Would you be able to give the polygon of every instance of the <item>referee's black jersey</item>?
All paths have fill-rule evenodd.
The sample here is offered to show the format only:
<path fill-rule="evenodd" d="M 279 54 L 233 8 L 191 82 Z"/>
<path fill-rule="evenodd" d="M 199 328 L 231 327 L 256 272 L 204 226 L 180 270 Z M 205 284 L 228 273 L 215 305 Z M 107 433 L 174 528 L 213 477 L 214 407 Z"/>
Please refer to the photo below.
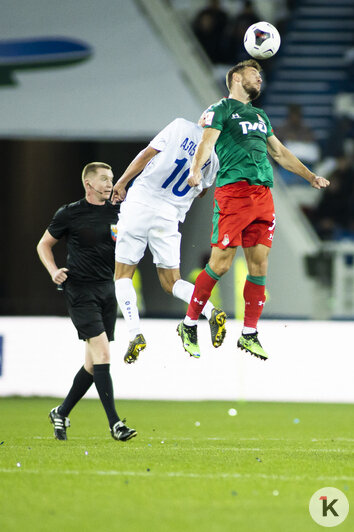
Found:
<path fill-rule="evenodd" d="M 48 228 L 49 233 L 57 240 L 65 236 L 67 247 L 67 257 L 68 279 L 79 282 L 90 282 L 112 280 L 113 278 L 115 260 L 114 258 L 116 234 L 116 226 L 118 218 L 119 204 L 114 205 L 108 201 L 101 206 L 88 203 L 85 198 L 75 202 L 61 207 L 55 214 Z"/>

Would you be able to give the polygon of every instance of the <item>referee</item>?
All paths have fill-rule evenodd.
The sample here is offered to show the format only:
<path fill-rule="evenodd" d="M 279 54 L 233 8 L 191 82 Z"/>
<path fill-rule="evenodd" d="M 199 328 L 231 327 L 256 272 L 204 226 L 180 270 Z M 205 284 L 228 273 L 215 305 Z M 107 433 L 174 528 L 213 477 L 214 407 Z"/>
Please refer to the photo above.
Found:
<path fill-rule="evenodd" d="M 94 382 L 107 416 L 112 437 L 117 440 L 127 441 L 138 433 L 124 424 L 120 419 L 115 408 L 113 386 L 110 371 L 110 355 L 109 342 L 114 340 L 114 330 L 117 312 L 117 305 L 113 278 L 114 266 L 115 232 L 119 205 L 113 205 L 109 200 L 113 186 L 113 175 L 111 167 L 107 163 L 93 162 L 85 166 L 82 173 L 82 180 L 85 191 L 85 198 L 71 204 L 62 206 L 55 214 L 50 224 L 37 245 L 37 251 L 40 258 L 55 284 L 63 288 L 70 317 L 78 332 L 79 338 L 85 341 L 85 362 L 74 378 L 73 384 L 62 404 L 52 409 L 49 418 L 54 427 L 54 437 L 59 440 L 67 440 L 66 428 L 70 426 L 68 415 L 77 402 L 83 397 Z M 67 253 L 67 267 L 58 268 L 55 261 L 52 248 L 62 237 L 66 237 Z"/>

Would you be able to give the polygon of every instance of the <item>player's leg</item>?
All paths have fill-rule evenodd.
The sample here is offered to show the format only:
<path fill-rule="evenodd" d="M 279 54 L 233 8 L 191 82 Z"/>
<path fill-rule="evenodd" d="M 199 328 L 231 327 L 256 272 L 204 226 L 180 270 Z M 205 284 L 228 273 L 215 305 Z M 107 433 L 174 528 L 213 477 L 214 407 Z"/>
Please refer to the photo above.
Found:
<path fill-rule="evenodd" d="M 112 423 L 118 416 L 115 410 L 114 403 L 113 385 L 109 370 L 109 363 L 108 366 L 108 371 L 104 377 L 104 371 L 98 361 L 97 364 L 93 364 L 94 372 L 94 376 L 101 372 L 101 381 L 105 385 L 99 391 L 99 382 L 95 378 L 95 383 L 103 405 L 104 405 L 109 421 L 112 437 L 117 440 L 125 441 L 137 435 L 135 430 L 128 427 L 119 419 L 112 424 Z M 104 354 L 102 361 L 104 366 L 105 361 L 110 360 L 109 343 L 114 340 L 114 334 L 117 312 L 117 303 L 115 295 L 115 288 L 113 283 L 109 282 L 102 286 L 96 288 L 99 298 L 101 314 L 101 318 L 106 336 L 97 337 L 103 339 L 104 345 L 102 346 Z M 108 412 L 104 401 L 106 397 L 109 401 Z M 91 348 L 93 347 L 91 338 L 89 342 Z M 94 353 L 91 353 L 92 360 L 94 360 Z M 110 387 L 112 390 L 112 395 L 110 398 Z"/>
<path fill-rule="evenodd" d="M 68 394 L 65 398 L 62 404 L 52 409 L 49 415 L 50 419 L 54 426 L 55 438 L 61 440 L 67 440 L 66 428 L 70 426 L 70 421 L 68 417 L 69 414 L 74 407 L 86 393 L 93 383 L 93 368 L 90 364 L 90 372 L 86 369 L 88 365 L 86 361 L 88 356 L 86 356 L 85 364 L 80 369 L 75 376 L 70 390 Z"/>
<path fill-rule="evenodd" d="M 197 325 L 198 319 L 206 303 L 209 299 L 212 291 L 215 285 L 220 278 L 230 267 L 236 251 L 236 247 L 231 247 L 224 249 L 213 247 L 210 260 L 206 267 L 197 277 L 185 318 L 177 327 L 177 331 L 181 338 L 184 348 L 191 356 L 200 357 L 200 351 L 197 338 Z M 216 331 L 216 340 L 220 346 L 225 335 L 224 325 L 227 316 L 222 312 L 218 319 L 218 312 L 212 315 L 212 320 L 216 322 L 211 334 Z"/>
<path fill-rule="evenodd" d="M 161 268 L 160 266 L 157 270 L 161 286 L 166 292 L 183 301 L 189 304 L 191 300 L 194 289 L 194 285 L 187 281 L 181 279 L 179 268 L 171 269 Z M 215 308 L 209 299 L 203 308 L 202 313 L 208 320 L 211 334 L 211 340 L 214 347 L 220 347 L 222 344 L 226 334 L 225 324 L 226 320 L 226 314 L 220 309 Z"/>
<path fill-rule="evenodd" d="M 276 223 L 275 219 L 273 198 L 270 189 L 266 187 L 259 187 L 254 195 L 253 211 L 255 216 L 252 222 L 246 227 L 242 233 L 242 244 L 248 268 L 248 275 L 245 282 L 244 291 L 245 306 L 244 327 L 237 344 L 242 349 L 244 349 L 259 358 L 265 360 L 269 357 L 261 345 L 258 339 L 257 325 L 265 304 L 265 290 L 266 278 L 268 267 L 268 257 L 272 245 Z"/>
<path fill-rule="evenodd" d="M 237 247 L 230 247 L 223 249 L 216 247 L 212 247 L 211 256 L 209 262 L 198 276 L 195 283 L 194 289 L 188 308 L 184 323 L 187 325 L 196 325 L 198 319 L 205 305 L 209 298 L 213 288 L 222 275 L 228 271 L 232 264 L 232 262 L 236 252 Z"/>
<path fill-rule="evenodd" d="M 127 200 L 122 204 L 117 227 L 117 236 L 115 252 L 115 283 L 117 300 L 128 328 L 129 338 L 129 344 L 124 359 L 126 363 L 131 363 L 136 361 L 140 353 L 146 346 L 146 342 L 140 328 L 140 320 L 137 303 L 137 296 L 133 284 L 132 278 L 135 270 L 141 259 L 144 255 L 147 243 L 148 228 L 154 212 L 146 208 L 142 209 L 140 205 Z"/>
<path fill-rule="evenodd" d="M 88 355 L 86 346 L 85 357 L 85 364 L 80 369 L 75 376 L 71 387 L 68 394 L 60 405 L 52 409 L 49 414 L 49 418 L 54 427 L 54 435 L 57 440 L 67 440 L 66 430 L 70 425 L 69 414 L 74 407 L 86 393 L 93 383 L 93 366 L 91 358 Z M 65 285 L 65 295 L 69 312 L 73 320 L 75 326 L 77 327 L 81 319 L 80 312 L 72 314 L 73 312 L 72 306 L 79 296 L 77 288 L 68 281 Z"/>
<path fill-rule="evenodd" d="M 134 288 L 132 279 L 138 264 L 125 264 L 121 262 L 115 262 L 115 286 L 117 302 L 121 310 L 128 329 L 129 343 L 127 351 L 124 357 L 125 362 L 130 364 L 136 361 L 140 353 L 146 346 L 146 342 L 141 330 L 139 313 L 137 303 L 137 296 Z"/>
<path fill-rule="evenodd" d="M 111 433 L 114 438 L 125 441 L 136 435 L 136 431 L 125 426 L 119 417 L 115 407 L 114 398 L 113 384 L 110 372 L 110 356 L 109 343 L 106 332 L 104 332 L 97 336 L 87 340 L 88 352 L 93 362 L 93 379 L 102 404 L 105 410 L 108 420 Z"/>
<path fill-rule="evenodd" d="M 157 270 L 158 275 L 161 286 L 166 293 L 171 294 L 175 297 L 189 304 L 193 293 L 194 288 L 193 284 L 185 280 L 181 279 L 180 272 L 180 268 L 170 269 L 165 268 L 161 267 L 158 267 Z M 203 309 L 202 314 L 209 320 L 211 316 L 213 308 L 212 302 L 208 301 Z"/>
<path fill-rule="evenodd" d="M 244 248 L 244 252 L 249 272 L 246 279 L 244 287 L 245 313 L 242 334 L 238 341 L 238 346 L 242 349 L 246 350 L 257 357 L 266 360 L 268 356 L 261 345 L 258 339 L 257 325 L 265 304 L 265 288 L 268 265 L 268 256 L 271 248 L 260 243 L 255 246 Z"/>

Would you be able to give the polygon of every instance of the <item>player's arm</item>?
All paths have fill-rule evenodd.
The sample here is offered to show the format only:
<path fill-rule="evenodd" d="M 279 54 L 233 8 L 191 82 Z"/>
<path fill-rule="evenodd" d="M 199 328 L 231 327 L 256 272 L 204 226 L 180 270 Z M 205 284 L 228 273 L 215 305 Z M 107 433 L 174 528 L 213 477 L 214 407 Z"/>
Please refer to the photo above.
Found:
<path fill-rule="evenodd" d="M 62 284 L 67 278 L 68 268 L 58 268 L 55 261 L 52 249 L 58 241 L 50 234 L 48 230 L 46 230 L 39 242 L 37 246 L 37 251 L 40 259 L 43 264 L 49 273 L 54 283 L 58 285 Z"/>
<path fill-rule="evenodd" d="M 307 168 L 290 150 L 285 147 L 275 135 L 273 135 L 267 138 L 267 147 L 269 155 L 280 165 L 287 170 L 292 172 L 300 176 L 309 182 L 313 188 L 321 189 L 326 187 L 330 184 L 328 180 L 322 177 L 318 176 Z"/>
<path fill-rule="evenodd" d="M 126 169 L 122 175 L 118 180 L 113 189 L 112 202 L 115 203 L 118 201 L 123 201 L 126 195 L 126 187 L 130 181 L 140 173 L 154 156 L 160 152 L 150 146 L 148 146 L 143 150 L 141 151 L 129 165 Z"/>
<path fill-rule="evenodd" d="M 194 156 L 187 181 L 188 184 L 193 187 L 199 185 L 202 178 L 201 173 L 201 169 L 210 156 L 216 142 L 221 132 L 220 130 L 213 128 L 206 128 L 203 132 L 202 138 L 198 145 L 196 152 Z"/>

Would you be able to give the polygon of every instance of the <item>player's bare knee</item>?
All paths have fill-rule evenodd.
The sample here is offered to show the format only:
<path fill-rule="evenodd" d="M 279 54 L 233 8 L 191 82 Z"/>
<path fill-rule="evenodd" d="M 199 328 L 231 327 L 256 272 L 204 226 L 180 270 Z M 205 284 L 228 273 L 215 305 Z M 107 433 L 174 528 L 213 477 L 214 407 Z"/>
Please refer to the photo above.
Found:
<path fill-rule="evenodd" d="M 209 263 L 210 267 L 213 271 L 215 273 L 219 276 L 221 276 L 225 274 L 230 268 L 232 262 L 231 262 L 227 260 L 220 260 L 216 261 L 210 260 Z"/>
<path fill-rule="evenodd" d="M 267 274 L 268 262 L 267 260 L 263 260 L 261 261 L 251 261 L 253 262 L 249 264 L 249 274 L 253 276 L 264 276 Z"/>

